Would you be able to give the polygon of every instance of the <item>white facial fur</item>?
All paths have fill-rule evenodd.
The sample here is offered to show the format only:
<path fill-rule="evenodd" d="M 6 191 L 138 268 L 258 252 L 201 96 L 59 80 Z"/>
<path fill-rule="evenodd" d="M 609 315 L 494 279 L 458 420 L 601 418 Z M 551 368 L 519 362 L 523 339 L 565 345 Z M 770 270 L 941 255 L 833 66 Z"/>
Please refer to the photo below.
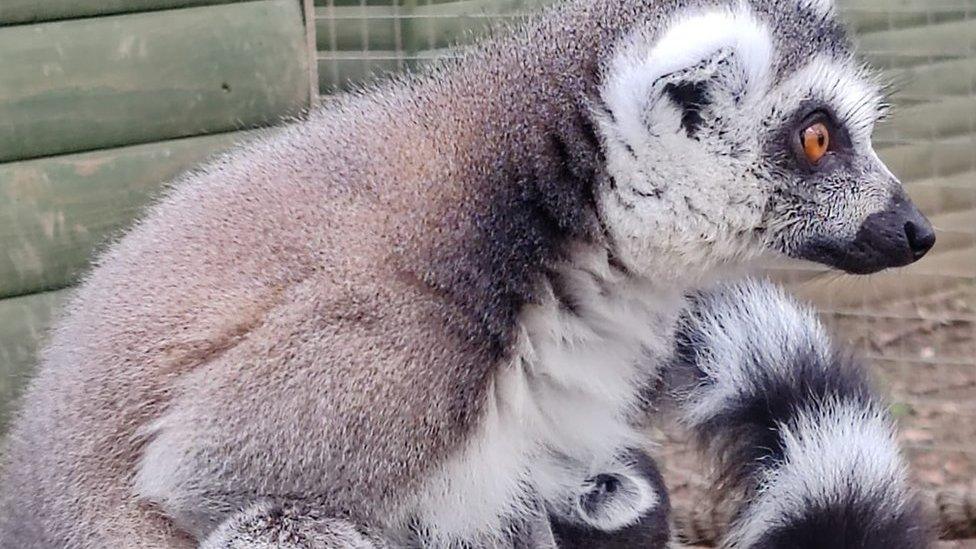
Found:
<path fill-rule="evenodd" d="M 597 116 L 607 149 L 607 168 L 617 187 L 600 189 L 599 205 L 624 262 L 636 270 L 655 275 L 695 267 L 705 267 L 746 254 L 749 243 L 737 237 L 759 224 L 764 198 L 759 183 L 744 176 L 744 168 L 757 151 L 744 151 L 745 157 L 722 156 L 706 142 L 689 138 L 681 124 L 682 111 L 665 96 L 665 87 L 678 77 L 709 80 L 718 69 L 726 72 L 713 101 L 736 101 L 729 108 L 754 111 L 767 85 L 774 51 L 769 31 L 745 7 L 684 14 L 658 39 L 639 30 L 625 41 L 609 67 L 601 94 L 610 113 Z M 675 260 L 656 270 L 650 259 L 663 257 Z M 729 127 L 729 131 L 746 131 L 750 129 Z"/>
<path fill-rule="evenodd" d="M 803 8 L 809 9 L 825 17 L 829 16 L 835 13 L 835 4 L 834 0 L 800 0 L 799 4 Z"/>
<path fill-rule="evenodd" d="M 849 60 L 838 60 L 825 55 L 818 55 L 804 67 L 777 86 L 777 93 L 771 97 L 768 109 L 781 113 L 791 113 L 797 106 L 797 98 L 809 96 L 831 106 L 851 135 L 855 147 L 864 152 L 870 151 L 872 132 L 880 114 L 884 112 L 881 89 L 871 72 Z"/>
<path fill-rule="evenodd" d="M 797 69 L 773 77 L 778 52 L 774 37 L 766 24 L 743 3 L 730 7 L 679 14 L 659 36 L 639 29 L 621 42 L 607 67 L 601 93 L 602 108 L 593 108 L 605 146 L 609 180 L 597 188 L 597 206 L 621 260 L 636 272 L 653 277 L 692 276 L 744 262 L 769 249 L 786 253 L 818 235 L 814 230 L 796 228 L 824 223 L 832 237 L 852 239 L 867 216 L 884 210 L 892 198 L 894 180 L 872 149 L 871 134 L 884 109 L 881 91 L 873 76 L 845 53 L 817 54 Z M 796 173 L 781 174 L 770 151 L 788 147 L 784 132 L 809 103 L 831 110 L 851 139 L 850 166 L 827 177 Z M 708 102 L 701 110 L 701 129 L 693 135 L 682 118 L 686 113 L 669 94 L 676 84 L 702 83 Z M 811 0 L 803 6 L 828 16 L 833 8 L 831 2 Z M 775 195 L 803 197 L 780 205 L 771 199 Z"/>

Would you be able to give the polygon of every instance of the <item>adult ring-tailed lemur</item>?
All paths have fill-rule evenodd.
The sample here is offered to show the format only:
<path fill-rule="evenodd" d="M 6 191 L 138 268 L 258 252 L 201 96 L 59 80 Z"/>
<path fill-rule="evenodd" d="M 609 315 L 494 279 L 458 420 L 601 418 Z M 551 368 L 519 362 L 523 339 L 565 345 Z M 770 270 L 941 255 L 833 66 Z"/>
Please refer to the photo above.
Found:
<path fill-rule="evenodd" d="M 736 276 L 763 254 L 781 254 L 864 274 L 916 261 L 935 244 L 933 230 L 871 148 L 872 127 L 886 110 L 878 85 L 853 57 L 851 44 L 829 0 L 568 0 L 434 68 L 344 96 L 184 177 L 129 233 L 106 251 L 75 295 L 52 337 L 3 452 L 0 543 L 5 548 L 537 547 L 664 546 L 668 543 L 668 495 L 650 457 L 641 451 L 648 410 L 670 407 L 715 462 L 723 486 L 741 496 L 725 546 L 739 548 L 916 548 L 928 546 L 929 531 L 907 482 L 888 418 L 860 368 L 833 347 L 812 314 L 769 285 Z"/>

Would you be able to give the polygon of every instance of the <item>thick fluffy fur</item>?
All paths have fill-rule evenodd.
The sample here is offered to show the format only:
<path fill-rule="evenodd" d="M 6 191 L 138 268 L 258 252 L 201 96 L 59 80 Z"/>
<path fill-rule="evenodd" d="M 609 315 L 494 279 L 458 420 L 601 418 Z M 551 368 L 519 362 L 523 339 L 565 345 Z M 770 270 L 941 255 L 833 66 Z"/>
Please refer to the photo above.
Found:
<path fill-rule="evenodd" d="M 200 545 L 200 549 L 326 549 L 331 548 L 354 549 L 378 549 L 390 547 L 385 540 L 371 536 L 351 522 L 321 515 L 319 510 L 302 503 L 280 503 L 262 502 L 253 505 L 228 519 Z"/>
<path fill-rule="evenodd" d="M 640 442 L 636 421 L 672 352 L 672 335 L 687 292 L 766 251 L 798 255 L 810 239 L 842 238 L 900 189 L 870 150 L 867 137 L 878 112 L 874 89 L 853 62 L 849 41 L 821 0 L 573 0 L 546 12 L 523 28 L 507 31 L 432 71 L 335 100 L 302 121 L 234 151 L 178 182 L 168 196 L 105 255 L 77 293 L 46 351 L 7 446 L 0 500 L 0 539 L 5 547 L 195 547 L 199 541 L 233 547 L 259 524 L 291 524 L 275 509 L 297 498 L 330 537 L 377 535 L 394 543 L 460 546 L 508 544 L 546 512 L 575 525 L 627 530 L 662 508 L 667 500 L 638 475 L 624 499 L 605 500 L 615 512 L 578 506 L 602 473 L 636 476 L 623 456 Z M 821 174 L 795 169 L 782 135 L 792 136 L 794 120 L 810 101 L 832 110 L 853 145 Z M 705 22 L 710 34 L 684 35 Z"/>
<path fill-rule="evenodd" d="M 725 490 L 738 490 L 742 506 L 725 543 L 727 547 L 766 549 L 782 548 L 893 549 L 923 548 L 929 545 L 931 534 L 922 517 L 919 502 L 909 490 L 905 465 L 894 439 L 894 429 L 884 407 L 870 389 L 864 368 L 830 344 L 812 311 L 799 306 L 772 285 L 749 281 L 740 284 L 724 286 L 699 295 L 678 330 L 678 363 L 669 373 L 682 405 L 683 420 L 714 457 Z"/>
<path fill-rule="evenodd" d="M 619 460 L 620 451 L 640 446 L 642 437 L 637 420 L 642 389 L 655 377 L 659 358 L 670 353 L 669 320 L 659 315 L 663 307 L 675 308 L 681 305 L 658 287 L 629 277 L 612 266 L 604 250 L 580 249 L 573 251 L 573 260 L 554 265 L 537 303 L 526 306 L 522 313 L 518 343 L 513 359 L 494 377 L 482 421 L 469 444 L 419 491 L 423 499 L 410 507 L 422 509 L 421 523 L 432 525 L 427 543 L 437 546 L 448 544 L 451 539 L 467 539 L 504 530 L 505 522 L 524 513 L 517 504 L 533 503 L 537 498 L 560 514 L 573 515 L 564 505 L 574 505 L 583 490 L 583 479 L 627 469 Z M 594 526 L 605 525 L 619 528 L 636 521 L 642 513 L 659 501 L 648 485 L 638 486 L 629 507 L 614 518 L 594 519 Z"/>

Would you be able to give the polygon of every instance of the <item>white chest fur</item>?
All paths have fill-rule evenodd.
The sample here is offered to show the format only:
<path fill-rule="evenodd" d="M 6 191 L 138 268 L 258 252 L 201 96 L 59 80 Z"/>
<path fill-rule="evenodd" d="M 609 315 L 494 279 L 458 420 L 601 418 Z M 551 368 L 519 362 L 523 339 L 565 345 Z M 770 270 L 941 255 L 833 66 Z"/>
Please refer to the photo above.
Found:
<path fill-rule="evenodd" d="M 547 286 L 548 297 L 525 310 L 520 318 L 519 353 L 498 371 L 479 431 L 457 457 L 450 461 L 430 483 L 415 506 L 423 523 L 437 526 L 427 543 L 432 546 L 451 546 L 458 540 L 473 540 L 490 546 L 492 538 L 502 532 L 509 517 L 523 514 L 541 501 L 551 508 L 562 504 L 589 477 L 612 468 L 622 449 L 641 447 L 639 429 L 633 424 L 640 404 L 640 391 L 654 378 L 664 357 L 670 352 L 672 325 L 682 302 L 680 290 L 664 290 L 646 282 L 637 282 L 611 267 L 603 250 L 583 250 L 574 255 L 574 262 L 557 272 L 558 292 Z"/>

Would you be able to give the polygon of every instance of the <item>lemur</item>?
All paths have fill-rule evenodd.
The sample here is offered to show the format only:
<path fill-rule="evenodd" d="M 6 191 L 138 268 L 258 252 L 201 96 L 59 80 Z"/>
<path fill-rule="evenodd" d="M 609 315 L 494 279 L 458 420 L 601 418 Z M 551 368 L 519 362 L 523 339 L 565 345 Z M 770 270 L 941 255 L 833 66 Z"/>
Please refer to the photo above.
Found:
<path fill-rule="evenodd" d="M 907 482 L 889 422 L 859 368 L 832 347 L 813 315 L 768 284 L 741 279 L 758 258 L 771 254 L 811 260 L 857 274 L 913 263 L 935 244 L 933 230 L 871 148 L 871 129 L 886 110 L 880 86 L 853 56 L 853 47 L 830 0 L 568 0 L 427 70 L 337 98 L 295 123 L 249 143 L 182 178 L 125 236 L 108 248 L 80 286 L 54 332 L 6 444 L 0 503 L 0 545 L 6 548 L 202 547 L 206 548 L 666 546 L 668 496 L 643 445 L 643 423 L 666 395 L 722 473 L 720 481 L 745 495 L 726 542 L 728 547 L 925 548 L 929 534 Z"/>

